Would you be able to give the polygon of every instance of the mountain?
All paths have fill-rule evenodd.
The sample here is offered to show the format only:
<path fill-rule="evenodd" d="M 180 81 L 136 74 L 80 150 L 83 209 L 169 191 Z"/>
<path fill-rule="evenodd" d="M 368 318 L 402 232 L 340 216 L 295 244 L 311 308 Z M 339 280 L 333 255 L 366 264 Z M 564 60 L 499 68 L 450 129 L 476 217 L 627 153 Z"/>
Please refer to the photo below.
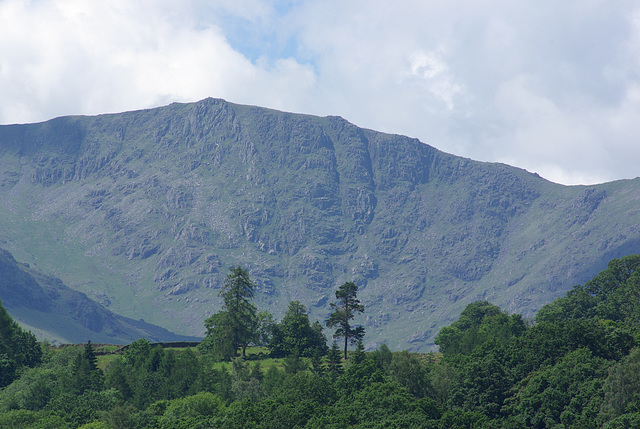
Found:
<path fill-rule="evenodd" d="M 35 270 L 27 264 L 19 264 L 8 251 L 0 249 L 0 299 L 4 307 L 15 317 L 38 335 L 51 339 L 53 343 L 81 343 L 89 340 L 114 344 L 128 344 L 139 338 L 146 338 L 152 341 L 192 341 L 196 338 L 173 334 L 165 329 L 139 320 L 134 320 L 114 314 L 82 293 L 66 287 L 59 279 L 48 276 Z"/>
<path fill-rule="evenodd" d="M 63 117 L 40 124 L 0 126 L 0 244 L 20 261 L 58 278 L 119 315 L 147 321 L 187 335 L 202 335 L 204 319 L 220 308 L 219 291 L 230 268 L 240 265 L 247 269 L 257 285 L 256 304 L 281 318 L 290 300 L 299 300 L 310 309 L 312 320 L 326 318 L 337 287 L 346 281 L 355 281 L 366 311 L 360 321 L 366 328 L 365 342 L 371 347 L 384 342 L 394 349 L 429 350 L 439 327 L 451 323 L 469 302 L 486 299 L 506 310 L 530 316 L 543 305 L 602 270 L 610 259 L 640 252 L 640 179 L 626 180 L 591 186 L 561 186 L 526 171 L 501 164 L 478 162 L 444 153 L 415 139 L 360 128 L 339 117 L 315 117 L 229 103 L 218 99 L 207 99 L 196 103 L 174 104 L 156 109 L 90 117 Z"/>

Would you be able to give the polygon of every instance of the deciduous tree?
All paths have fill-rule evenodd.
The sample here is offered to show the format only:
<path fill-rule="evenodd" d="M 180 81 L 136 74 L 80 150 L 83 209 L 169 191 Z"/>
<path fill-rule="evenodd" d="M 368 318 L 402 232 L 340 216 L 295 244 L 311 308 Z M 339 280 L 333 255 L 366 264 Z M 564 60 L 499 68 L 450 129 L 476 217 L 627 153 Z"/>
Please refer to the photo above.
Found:
<path fill-rule="evenodd" d="M 273 330 L 273 334 L 269 346 L 271 355 L 275 357 L 283 357 L 294 355 L 309 357 L 313 356 L 314 350 L 318 350 L 321 354 L 325 354 L 327 350 L 326 339 L 322 332 L 322 326 L 318 323 L 310 324 L 306 307 L 298 301 L 292 301 L 281 323 L 274 325 Z"/>

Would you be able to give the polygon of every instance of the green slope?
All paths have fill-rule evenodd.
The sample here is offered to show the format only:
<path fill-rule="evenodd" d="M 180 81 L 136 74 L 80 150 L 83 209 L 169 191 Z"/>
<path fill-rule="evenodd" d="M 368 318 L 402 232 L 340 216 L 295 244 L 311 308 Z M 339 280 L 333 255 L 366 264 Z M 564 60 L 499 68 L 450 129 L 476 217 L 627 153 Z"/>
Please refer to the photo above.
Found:
<path fill-rule="evenodd" d="M 162 328 L 140 320 L 136 321 L 112 313 L 99 304 L 87 298 L 85 294 L 69 289 L 58 279 L 41 273 L 27 265 L 17 263 L 9 252 L 0 248 L 0 299 L 11 316 L 23 325 L 24 329 L 30 330 L 40 339 L 46 339 L 55 344 L 67 343 L 98 342 L 113 344 L 127 344 L 139 338 L 146 338 L 152 341 L 188 341 L 196 338 L 177 335 Z"/>

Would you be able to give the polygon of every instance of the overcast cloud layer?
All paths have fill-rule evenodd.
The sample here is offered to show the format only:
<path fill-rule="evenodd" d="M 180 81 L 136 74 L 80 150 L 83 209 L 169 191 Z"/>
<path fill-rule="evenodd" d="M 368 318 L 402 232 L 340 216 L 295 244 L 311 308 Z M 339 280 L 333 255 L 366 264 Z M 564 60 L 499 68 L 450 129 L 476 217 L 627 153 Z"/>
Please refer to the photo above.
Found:
<path fill-rule="evenodd" d="M 640 176 L 640 8 L 636 1 L 454 0 L 339 1 L 185 0 L 95 0 L 0 0 L 0 124 L 34 122 L 71 114 L 94 114 L 154 107 L 176 101 L 195 101 L 211 96 L 234 102 L 321 115 L 340 115 L 359 126 L 415 137 L 444 151 L 479 160 L 503 162 L 526 169 L 563 184 L 587 184 Z"/>

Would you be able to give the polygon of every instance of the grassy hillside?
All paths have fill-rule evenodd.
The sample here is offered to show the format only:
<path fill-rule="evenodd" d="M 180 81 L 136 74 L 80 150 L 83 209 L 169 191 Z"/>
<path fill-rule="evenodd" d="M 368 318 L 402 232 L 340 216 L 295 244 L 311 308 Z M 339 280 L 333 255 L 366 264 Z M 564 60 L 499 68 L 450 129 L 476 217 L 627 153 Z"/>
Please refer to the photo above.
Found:
<path fill-rule="evenodd" d="M 439 328 L 454 319 L 468 303 L 485 298 L 507 310 L 530 316 L 541 306 L 597 273 L 611 258 L 640 252 L 640 180 L 622 181 L 587 187 L 568 187 L 550 183 L 537 175 L 501 164 L 482 163 L 446 154 L 414 139 L 359 128 L 340 118 L 296 115 L 209 99 L 197 103 L 172 105 L 159 109 L 93 117 L 64 117 L 40 124 L 0 126 L 0 241 L 18 259 L 54 276 L 120 315 L 151 322 L 185 334 L 202 335 L 204 319 L 220 308 L 218 291 L 230 266 L 245 266 L 258 286 L 257 305 L 281 317 L 291 299 L 300 301 L 312 310 L 311 319 L 325 320 L 336 287 L 346 281 L 355 281 L 366 309 L 364 318 L 369 348 L 384 342 L 397 349 L 428 350 Z"/>
<path fill-rule="evenodd" d="M 155 341 L 169 341 L 196 340 L 194 338 L 177 335 L 165 329 L 140 320 L 134 320 L 114 314 L 82 293 L 68 288 L 58 279 L 41 273 L 27 265 L 17 263 L 9 252 L 0 248 L 0 300 L 13 318 L 20 322 L 24 329 L 30 330 L 40 339 L 48 339 L 52 344 L 67 343 L 79 343 L 88 341 L 127 344 L 139 338 L 145 338 Z"/>

